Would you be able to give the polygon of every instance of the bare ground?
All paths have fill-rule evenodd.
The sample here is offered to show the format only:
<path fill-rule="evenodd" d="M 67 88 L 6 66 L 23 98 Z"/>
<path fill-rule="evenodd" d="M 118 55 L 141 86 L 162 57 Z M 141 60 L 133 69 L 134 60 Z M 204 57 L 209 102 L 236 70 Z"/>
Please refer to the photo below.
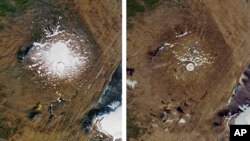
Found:
<path fill-rule="evenodd" d="M 146 12 L 135 17 L 133 27 L 128 29 L 128 57 L 127 61 L 129 66 L 135 68 L 135 73 L 127 78 L 138 81 L 137 88 L 128 90 L 128 115 L 134 117 L 133 121 L 128 121 L 128 124 L 133 124 L 133 128 L 129 128 L 129 133 L 133 132 L 137 128 L 140 130 L 136 140 L 154 141 L 164 140 L 169 141 L 190 140 L 228 140 L 228 131 L 225 127 L 225 123 L 221 120 L 221 125 L 217 126 L 213 124 L 216 117 L 215 115 L 227 102 L 238 79 L 244 68 L 249 63 L 249 42 L 245 39 L 249 37 L 248 27 L 249 27 L 249 3 L 246 1 L 202 1 L 204 2 L 194 0 L 189 2 L 181 1 L 177 4 L 176 1 L 160 1 L 154 10 Z M 206 54 L 206 58 L 213 63 L 205 63 L 199 66 L 195 67 L 193 71 L 187 71 L 185 65 L 191 62 L 186 61 L 181 62 L 176 55 L 183 55 L 188 52 L 194 48 L 202 54 Z M 154 56 L 148 55 L 163 43 L 168 43 L 175 44 L 174 47 L 161 50 Z M 182 125 L 177 123 L 181 118 L 185 119 L 186 123 Z M 181 37 L 175 37 L 184 33 L 189 30 L 191 32 L 185 36 Z M 173 123 L 166 123 L 165 119 L 174 119 Z M 180 112 L 180 107 L 184 113 Z"/>

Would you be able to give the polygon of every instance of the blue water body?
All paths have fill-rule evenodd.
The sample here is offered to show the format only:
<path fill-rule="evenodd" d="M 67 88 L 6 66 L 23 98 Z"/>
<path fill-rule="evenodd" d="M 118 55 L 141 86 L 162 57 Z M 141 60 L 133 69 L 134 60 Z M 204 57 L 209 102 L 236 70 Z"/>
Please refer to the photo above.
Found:
<path fill-rule="evenodd" d="M 86 114 L 85 114 L 83 119 L 81 125 L 86 133 L 88 132 L 93 120 L 96 116 L 100 116 L 115 111 L 118 107 L 122 105 L 122 68 L 121 63 L 116 69 L 112 75 L 109 82 L 108 83 L 105 87 L 102 93 L 102 95 L 97 104 L 97 105 Z M 110 107 L 111 104 L 115 102 L 119 102 L 119 105 L 115 107 Z"/>

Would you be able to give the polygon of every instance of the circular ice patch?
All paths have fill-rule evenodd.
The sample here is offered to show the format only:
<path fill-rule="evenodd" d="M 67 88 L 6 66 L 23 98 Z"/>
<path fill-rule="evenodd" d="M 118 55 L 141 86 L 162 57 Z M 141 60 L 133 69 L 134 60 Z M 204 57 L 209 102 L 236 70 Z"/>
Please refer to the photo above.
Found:
<path fill-rule="evenodd" d="M 189 63 L 186 65 L 186 69 L 189 71 L 193 71 L 195 66 L 194 65 L 193 63 Z"/>

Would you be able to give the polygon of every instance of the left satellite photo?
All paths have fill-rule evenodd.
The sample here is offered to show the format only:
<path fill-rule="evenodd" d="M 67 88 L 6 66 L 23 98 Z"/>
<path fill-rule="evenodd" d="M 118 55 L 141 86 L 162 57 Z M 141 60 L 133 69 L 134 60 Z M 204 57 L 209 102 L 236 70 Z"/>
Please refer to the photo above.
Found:
<path fill-rule="evenodd" d="M 99 140 L 112 141 L 122 141 L 122 85 L 121 42 L 121 0 L 112 1 L 108 0 L 4 0 L 0 0 L 0 141 L 95 141 Z"/>

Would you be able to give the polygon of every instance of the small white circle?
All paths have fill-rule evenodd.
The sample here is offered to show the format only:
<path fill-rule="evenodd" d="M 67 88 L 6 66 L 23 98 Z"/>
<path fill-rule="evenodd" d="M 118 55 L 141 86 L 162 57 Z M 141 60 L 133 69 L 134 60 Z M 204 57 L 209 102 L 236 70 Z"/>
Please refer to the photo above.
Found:
<path fill-rule="evenodd" d="M 186 69 L 189 71 L 193 71 L 195 66 L 194 65 L 193 63 L 189 63 L 186 65 Z"/>

